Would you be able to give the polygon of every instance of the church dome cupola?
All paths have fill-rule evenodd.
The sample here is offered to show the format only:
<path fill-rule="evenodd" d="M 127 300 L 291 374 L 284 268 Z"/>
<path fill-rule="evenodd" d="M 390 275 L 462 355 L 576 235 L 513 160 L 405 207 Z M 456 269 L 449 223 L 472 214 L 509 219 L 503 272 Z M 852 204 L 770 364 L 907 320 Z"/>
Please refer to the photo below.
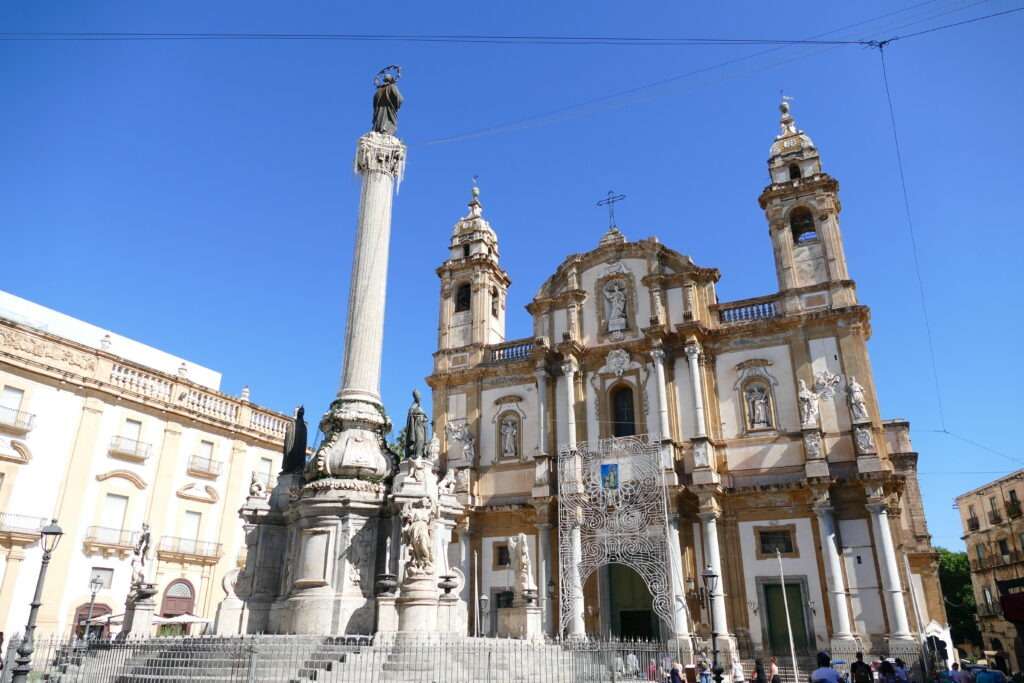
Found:
<path fill-rule="evenodd" d="M 791 113 L 789 98 L 784 96 L 779 106 L 780 114 L 780 129 L 771 146 L 768 164 L 772 182 L 777 183 L 796 181 L 821 173 L 820 160 L 817 149 L 809 135 L 797 127 L 795 120 Z"/>
<path fill-rule="evenodd" d="M 497 264 L 499 257 L 497 236 L 490 224 L 483 216 L 483 206 L 480 200 L 480 189 L 474 182 L 471 193 L 471 198 L 468 204 L 469 212 L 457 221 L 452 229 L 450 245 L 450 260 L 468 260 L 477 256 L 481 256 Z"/>

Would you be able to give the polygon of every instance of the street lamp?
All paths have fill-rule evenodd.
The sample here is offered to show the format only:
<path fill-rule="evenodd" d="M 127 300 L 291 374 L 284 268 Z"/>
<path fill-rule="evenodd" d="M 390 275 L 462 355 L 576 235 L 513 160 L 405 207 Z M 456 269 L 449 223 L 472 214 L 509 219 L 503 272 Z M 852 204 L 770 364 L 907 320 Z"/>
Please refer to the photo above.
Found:
<path fill-rule="evenodd" d="M 27 677 L 31 670 L 31 657 L 33 650 L 34 631 L 36 626 L 36 620 L 41 601 L 42 593 L 49 561 L 63 534 L 62 530 L 54 518 L 51 523 L 41 529 L 40 545 L 43 551 L 41 564 L 33 601 L 29 604 L 31 608 L 22 641 L 17 650 L 16 666 L 13 670 L 12 683 L 26 683 Z"/>
<path fill-rule="evenodd" d="M 89 638 L 95 600 L 97 592 L 103 587 L 103 581 L 98 575 L 94 575 L 89 584 L 91 595 L 90 603 L 88 610 L 88 614 L 84 636 L 85 641 L 88 642 Z"/>
<path fill-rule="evenodd" d="M 717 640 L 718 636 L 716 629 L 714 609 L 714 598 L 718 585 L 719 577 L 714 571 L 712 567 L 708 566 L 702 574 L 702 578 L 708 603 L 708 611 L 711 631 L 712 659 L 712 672 L 715 683 L 722 683 L 723 678 L 722 674 L 723 670 L 718 663 L 718 644 Z"/>
<path fill-rule="evenodd" d="M 489 600 L 489 596 L 485 594 L 481 594 L 479 597 L 480 617 L 479 622 L 481 631 L 483 632 L 478 635 L 484 635 L 489 633 L 489 614 L 488 610 Z"/>

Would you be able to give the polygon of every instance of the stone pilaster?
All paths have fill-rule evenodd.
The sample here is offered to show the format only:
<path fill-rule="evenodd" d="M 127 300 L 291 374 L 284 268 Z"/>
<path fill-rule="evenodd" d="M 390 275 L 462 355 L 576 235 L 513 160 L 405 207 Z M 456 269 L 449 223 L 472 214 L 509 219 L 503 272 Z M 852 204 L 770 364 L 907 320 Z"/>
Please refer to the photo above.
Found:
<path fill-rule="evenodd" d="M 866 505 L 871 517 L 878 556 L 881 579 L 889 620 L 889 638 L 894 641 L 903 641 L 912 639 L 900 576 L 899 567 L 888 514 L 888 505 L 880 485 L 868 484 L 868 501 Z"/>

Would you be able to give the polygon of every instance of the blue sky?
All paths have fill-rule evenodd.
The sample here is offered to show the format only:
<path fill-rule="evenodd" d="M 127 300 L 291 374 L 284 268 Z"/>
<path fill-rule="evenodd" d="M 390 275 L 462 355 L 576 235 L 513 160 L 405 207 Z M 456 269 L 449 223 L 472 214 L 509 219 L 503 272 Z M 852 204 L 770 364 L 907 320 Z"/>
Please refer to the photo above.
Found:
<path fill-rule="evenodd" d="M 1022 177 L 1021 13 L 894 43 L 887 52 L 933 333 L 946 429 L 1020 460 L 1016 462 L 934 431 L 943 427 L 931 371 L 877 52 L 859 47 L 583 47 L 334 42 L 0 42 L 0 131 L 0 220 L 4 226 L 0 288 L 220 370 L 229 393 L 250 384 L 255 401 L 285 411 L 302 401 L 314 423 L 337 389 L 358 188 L 350 167 L 355 138 L 369 127 L 372 75 L 386 63 L 404 66 L 400 135 L 410 144 L 407 176 L 395 205 L 382 390 L 390 413 L 402 417 L 412 387 L 424 388 L 436 342 L 438 282 L 433 269 L 443 260 L 452 223 L 464 212 L 472 175 L 479 175 L 486 214 L 499 234 L 503 264 L 511 276 L 508 337 L 531 333 L 524 305 L 565 255 L 593 247 L 608 224 L 595 203 L 610 187 L 629 196 L 618 210 L 619 225 L 631 240 L 653 235 L 705 266 L 720 268 L 722 301 L 775 292 L 772 252 L 757 197 L 767 180 L 765 161 L 777 127 L 779 90 L 793 96 L 797 122 L 818 144 L 826 170 L 840 180 L 846 253 L 861 301 L 873 307 L 871 352 L 883 415 L 911 419 L 929 520 L 936 544 L 961 547 L 952 497 L 1024 463 L 1013 429 L 1020 424 L 1021 250 L 1019 195 Z M 1011 8 L 1012 2 L 965 0 L 839 3 L 590 3 L 529 2 L 371 3 L 136 2 L 8 3 L 0 10 L 1 31 L 291 32 L 527 34 L 806 38 L 854 25 L 827 37 L 879 39 Z M 537 116 L 693 71 L 699 73 L 551 117 Z"/>

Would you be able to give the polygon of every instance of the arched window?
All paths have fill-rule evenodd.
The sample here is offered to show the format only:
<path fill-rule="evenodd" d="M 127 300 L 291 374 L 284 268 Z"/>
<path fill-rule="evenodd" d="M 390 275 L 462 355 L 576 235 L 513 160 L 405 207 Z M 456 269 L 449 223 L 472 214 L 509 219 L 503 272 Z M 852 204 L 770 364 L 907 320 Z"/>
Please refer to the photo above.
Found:
<path fill-rule="evenodd" d="M 88 629 L 90 638 L 108 638 L 110 627 L 106 622 L 98 619 L 112 614 L 112 608 L 102 603 L 94 603 L 91 608 L 92 622 Z M 87 623 L 90 613 L 90 606 L 88 602 L 78 606 L 76 610 L 73 625 L 74 634 L 80 638 L 85 638 Z"/>
<path fill-rule="evenodd" d="M 634 398 L 633 389 L 624 385 L 613 389 L 610 398 L 612 418 L 612 432 L 615 437 L 633 436 L 637 433 L 635 421 Z"/>
<path fill-rule="evenodd" d="M 788 168 L 789 175 L 789 179 L 792 180 L 798 179 L 801 177 L 801 173 L 799 165 L 795 164 L 791 164 Z"/>
<path fill-rule="evenodd" d="M 177 579 L 170 583 L 164 593 L 163 602 L 161 612 L 162 616 L 166 617 L 170 617 L 193 612 L 194 606 L 194 598 L 195 594 L 192 584 L 188 581 L 184 579 Z"/>
<path fill-rule="evenodd" d="M 463 258 L 464 259 L 468 259 L 470 256 L 470 245 L 468 244 L 463 244 L 462 248 Z"/>
<path fill-rule="evenodd" d="M 791 212 L 790 217 L 790 226 L 794 242 L 798 243 L 816 239 L 817 237 L 815 222 L 810 210 L 805 207 L 798 207 Z"/>
<path fill-rule="evenodd" d="M 455 311 L 456 313 L 470 310 L 471 304 L 471 285 L 468 283 L 464 283 L 459 285 L 456 290 L 455 305 Z"/>
<path fill-rule="evenodd" d="M 499 317 L 499 294 L 497 288 L 493 287 L 490 292 L 491 296 L 491 312 L 492 316 L 496 318 Z"/>

